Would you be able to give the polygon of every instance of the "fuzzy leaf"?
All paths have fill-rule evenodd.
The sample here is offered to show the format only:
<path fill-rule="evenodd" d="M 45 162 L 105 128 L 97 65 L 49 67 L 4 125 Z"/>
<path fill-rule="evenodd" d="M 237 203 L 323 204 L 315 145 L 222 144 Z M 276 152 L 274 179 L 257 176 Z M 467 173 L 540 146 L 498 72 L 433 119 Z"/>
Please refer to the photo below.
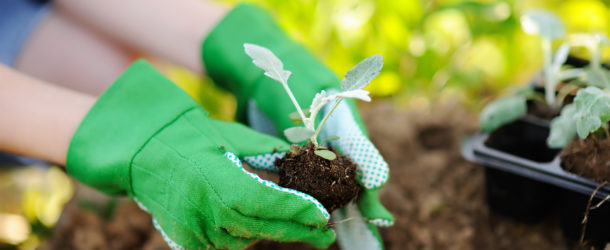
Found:
<path fill-rule="evenodd" d="M 284 84 L 286 84 L 291 72 L 283 69 L 283 64 L 280 59 L 275 56 L 269 49 L 253 44 L 245 43 L 244 47 L 246 54 L 252 58 L 254 64 L 265 71 L 265 75 L 271 78 Z"/>
<path fill-rule="evenodd" d="M 338 136 L 329 136 L 324 139 L 327 141 L 339 140 L 341 138 Z"/>
<path fill-rule="evenodd" d="M 313 99 L 309 109 L 310 110 L 314 111 L 314 113 L 316 113 L 325 105 L 334 99 L 334 97 L 329 98 L 324 90 L 320 91 L 322 92 L 316 94 Z"/>
<path fill-rule="evenodd" d="M 328 141 L 338 140 L 341 138 L 338 136 L 330 136 L 326 137 L 321 143 L 320 141 L 320 145 L 324 145 L 324 143 Z M 319 147 L 322 148 L 324 147 Z"/>
<path fill-rule="evenodd" d="M 489 132 L 494 130 L 506 124 L 516 120 L 520 117 L 526 114 L 527 110 L 526 99 L 522 96 L 518 95 L 516 96 L 509 96 L 500 98 L 487 105 L 482 111 L 479 117 L 480 126 L 482 131 Z"/>
<path fill-rule="evenodd" d="M 607 36 L 603 33 L 595 33 L 595 35 L 596 35 L 600 45 L 610 45 L 610 41 L 608 37 L 609 36 Z"/>
<path fill-rule="evenodd" d="M 608 71 L 602 68 L 598 68 L 588 67 L 585 70 L 586 76 L 586 80 L 587 84 L 601 88 L 610 88 L 610 76 Z"/>
<path fill-rule="evenodd" d="M 352 90 L 361 89 L 365 87 L 379 74 L 381 69 L 383 65 L 383 59 L 381 55 L 377 54 L 365 59 L 359 63 L 347 72 L 344 78 L 341 83 L 341 87 L 343 91 L 348 91 Z"/>
<path fill-rule="evenodd" d="M 303 122 L 298 112 L 299 111 L 291 113 L 288 116 L 292 123 L 296 125 L 300 125 L 304 123 Z M 310 114 L 309 109 L 306 109 L 302 110 L 305 116 L 308 117 Z"/>
<path fill-rule="evenodd" d="M 559 17 L 555 14 L 549 11 L 543 10 L 530 10 L 525 12 L 521 17 L 521 21 L 522 27 L 525 32 L 529 34 L 539 35 L 544 38 L 552 41 L 560 38 L 565 35 L 565 29 L 563 24 Z"/>
<path fill-rule="evenodd" d="M 284 129 L 284 134 L 289 141 L 293 143 L 296 143 L 307 140 L 315 134 L 315 131 L 311 129 L 304 127 L 292 127 L 285 130 Z"/>
<path fill-rule="evenodd" d="M 582 46 L 590 48 L 598 47 L 600 45 L 609 45 L 609 41 L 607 36 L 605 34 L 597 32 L 592 32 L 594 33 L 580 33 L 572 34 L 568 36 L 568 41 L 574 46 Z"/>
<path fill-rule="evenodd" d="M 551 121 L 551 125 L 549 137 L 547 139 L 547 143 L 549 147 L 554 148 L 562 148 L 569 144 L 577 134 L 576 129 L 576 121 L 577 109 L 574 103 L 564 106 L 560 115 L 556 117 Z"/>
<path fill-rule="evenodd" d="M 371 99 L 369 95 L 369 91 L 364 90 L 360 89 L 356 89 L 356 90 L 345 91 L 337 94 L 336 95 L 340 97 L 349 98 L 354 98 L 359 99 L 370 103 Z"/>
<path fill-rule="evenodd" d="M 585 139 L 589 134 L 594 132 L 598 130 L 602 125 L 602 123 L 599 117 L 591 116 L 583 116 L 578 118 L 576 125 L 578 135 L 580 138 Z"/>
<path fill-rule="evenodd" d="M 321 157 L 330 161 L 335 160 L 337 157 L 335 153 L 331 151 L 327 150 L 315 150 L 314 153 L 315 154 Z"/>
<path fill-rule="evenodd" d="M 577 126 L 577 131 L 580 138 L 584 139 L 591 133 L 595 132 L 610 120 L 610 94 L 596 87 L 590 86 L 585 89 L 581 89 L 577 94 L 574 100 L 574 104 L 576 105 L 578 111 L 576 124 Z"/>

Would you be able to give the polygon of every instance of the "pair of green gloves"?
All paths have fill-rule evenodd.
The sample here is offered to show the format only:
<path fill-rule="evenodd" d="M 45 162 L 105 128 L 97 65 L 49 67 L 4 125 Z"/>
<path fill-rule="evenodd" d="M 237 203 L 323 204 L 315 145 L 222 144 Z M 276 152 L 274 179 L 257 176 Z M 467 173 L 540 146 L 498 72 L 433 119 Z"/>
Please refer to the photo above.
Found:
<path fill-rule="evenodd" d="M 319 202 L 309 195 L 279 186 L 245 170 L 240 160 L 246 161 L 254 168 L 274 171 L 273 161 L 290 149 L 284 140 L 257 132 L 241 124 L 211 119 L 203 109 L 182 90 L 144 61 L 138 61 L 131 66 L 99 99 L 81 123 L 72 139 L 67 158 L 67 170 L 75 178 L 106 193 L 128 195 L 153 216 L 155 226 L 173 249 L 226 248 L 245 248 L 261 238 L 279 241 L 303 241 L 320 248 L 328 247 L 337 238 L 343 249 L 379 249 L 383 248 L 376 226 L 390 226 L 394 218 L 380 203 L 375 190 L 382 187 L 388 176 L 388 167 L 366 136 L 359 117 L 352 103 L 340 106 L 327 123 L 324 133 L 341 136 L 340 140 L 333 145 L 354 160 L 358 166 L 358 179 L 364 188 L 356 202 L 334 212 L 333 219 L 338 222 L 331 231 L 327 226 L 330 215 Z M 279 130 L 293 126 L 288 116 L 295 109 L 281 86 L 263 75 L 262 71 L 254 66 L 243 50 L 243 43 L 254 43 L 271 49 L 285 64 L 285 68 L 294 72 L 289 85 L 301 105 L 307 105 L 318 91 L 338 89 L 339 81 L 335 75 L 302 47 L 289 39 L 264 11 L 252 5 L 242 4 L 233 9 L 217 26 L 203 43 L 202 53 L 207 72 L 215 81 L 231 90 L 238 98 L 238 118 L 266 131 Z"/>

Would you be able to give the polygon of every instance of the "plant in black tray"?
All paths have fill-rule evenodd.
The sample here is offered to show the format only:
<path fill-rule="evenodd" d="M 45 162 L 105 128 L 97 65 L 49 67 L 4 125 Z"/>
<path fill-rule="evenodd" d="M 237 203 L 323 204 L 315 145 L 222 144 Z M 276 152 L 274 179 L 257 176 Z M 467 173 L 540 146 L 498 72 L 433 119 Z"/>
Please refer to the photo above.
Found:
<path fill-rule="evenodd" d="M 518 137 L 504 136 L 503 141 L 498 142 L 500 137 L 496 134 L 510 134 L 518 124 L 530 125 L 523 123 L 515 123 L 515 121 L 527 115 L 546 123 L 562 112 L 571 112 L 572 108 L 568 107 L 578 91 L 589 86 L 593 86 L 604 89 L 610 88 L 610 72 L 601 64 L 601 54 L 603 47 L 609 45 L 608 38 L 602 33 L 585 33 L 568 35 L 564 42 L 553 55 L 551 49 L 552 42 L 564 36 L 563 26 L 558 17 L 547 11 L 534 10 L 525 13 L 521 18 L 523 29 L 529 34 L 537 34 L 541 37 L 544 59 L 544 67 L 542 73 L 544 86 L 543 91 L 538 91 L 532 86 L 519 90 L 513 95 L 500 98 L 492 102 L 483 109 L 480 115 L 480 127 L 483 132 L 493 132 L 486 144 L 491 147 L 512 153 L 511 150 L 523 150 L 524 154 L 535 153 L 535 157 L 530 157 L 517 153 L 515 155 L 542 162 L 547 162 L 553 159 L 559 149 L 571 141 L 571 134 L 559 134 L 558 129 L 553 130 L 546 141 L 542 140 L 530 141 L 534 137 L 526 138 L 527 132 L 518 132 Z M 571 47 L 583 47 L 588 50 L 591 58 L 590 63 L 576 67 L 565 65 Z M 555 126 L 565 125 L 565 123 L 559 123 Z M 526 128 L 517 128 L 518 131 Z M 501 144 L 512 144 L 507 146 Z"/>
<path fill-rule="evenodd" d="M 608 122 L 610 121 L 610 94 L 608 90 L 604 90 L 594 86 L 590 86 L 578 91 L 573 103 L 566 105 L 563 109 L 560 116 L 553 119 L 551 123 L 551 131 L 548 141 L 551 146 L 558 147 L 568 146 L 563 151 L 561 157 L 562 168 L 599 182 L 610 181 L 610 135 Z M 577 134 L 580 140 L 572 140 Z"/>
<path fill-rule="evenodd" d="M 346 204 L 355 198 L 361 188 L 356 179 L 356 166 L 348 157 L 340 155 L 333 149 L 323 146 L 326 141 L 340 139 L 336 136 L 329 136 L 319 143 L 318 138 L 322 127 L 335 109 L 344 98 L 355 98 L 365 101 L 371 101 L 367 91 L 363 90 L 379 73 L 383 64 L 382 55 L 374 55 L 362 61 L 346 73 L 345 77 L 341 82 L 342 93 L 328 94 L 324 91 L 317 93 L 313 99 L 309 109 L 302 109 L 294 97 L 288 85 L 288 80 L 292 72 L 283 69 L 283 63 L 269 49 L 253 44 L 244 44 L 245 52 L 252 58 L 255 65 L 265 71 L 265 75 L 277 81 L 282 85 L 296 108 L 296 112 L 289 115 L 291 119 L 297 126 L 284 130 L 284 134 L 289 141 L 293 143 L 307 142 L 303 147 L 295 144 L 284 158 L 276 160 L 275 164 L 279 170 L 279 185 L 285 187 L 298 190 L 309 194 L 321 202 L 326 208 L 330 212 Z M 327 113 L 316 126 L 317 116 L 321 109 L 329 103 L 333 103 L 331 111 Z"/>

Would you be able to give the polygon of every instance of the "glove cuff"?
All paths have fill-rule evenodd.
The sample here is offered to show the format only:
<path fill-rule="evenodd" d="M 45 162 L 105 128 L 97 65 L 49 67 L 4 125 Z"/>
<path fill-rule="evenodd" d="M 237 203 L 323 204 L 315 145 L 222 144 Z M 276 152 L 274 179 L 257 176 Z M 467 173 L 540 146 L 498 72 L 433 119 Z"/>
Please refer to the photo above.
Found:
<path fill-rule="evenodd" d="M 133 157 L 148 140 L 153 135 L 167 124 L 186 111 L 198 107 L 197 103 L 171 81 L 166 78 L 149 64 L 143 60 L 138 60 L 129 67 L 97 101 L 82 121 L 72 138 L 68 151 L 66 168 L 69 174 L 84 183 L 108 194 L 131 194 L 131 186 L 130 167 Z"/>

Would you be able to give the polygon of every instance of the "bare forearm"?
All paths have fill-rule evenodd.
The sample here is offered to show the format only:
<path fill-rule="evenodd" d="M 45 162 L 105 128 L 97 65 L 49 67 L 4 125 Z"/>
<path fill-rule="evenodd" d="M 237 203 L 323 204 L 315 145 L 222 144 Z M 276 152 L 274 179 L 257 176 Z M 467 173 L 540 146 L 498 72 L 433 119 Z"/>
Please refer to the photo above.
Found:
<path fill-rule="evenodd" d="M 0 64 L 0 115 L 0 150 L 17 154 L 39 158 L 64 165 L 68 148 L 71 138 L 81 121 L 95 101 L 93 97 L 55 86 L 29 77 Z"/>
<path fill-rule="evenodd" d="M 134 48 L 157 56 L 188 68 L 196 72 L 202 72 L 200 56 L 200 45 L 209 32 L 226 13 L 225 8 L 209 2 L 200 0 L 178 0 L 174 1 L 160 0 L 131 0 L 127 1 L 119 0 L 89 1 L 75 0 L 58 0 L 53 3 L 62 12 L 73 17 L 113 39 Z"/>

